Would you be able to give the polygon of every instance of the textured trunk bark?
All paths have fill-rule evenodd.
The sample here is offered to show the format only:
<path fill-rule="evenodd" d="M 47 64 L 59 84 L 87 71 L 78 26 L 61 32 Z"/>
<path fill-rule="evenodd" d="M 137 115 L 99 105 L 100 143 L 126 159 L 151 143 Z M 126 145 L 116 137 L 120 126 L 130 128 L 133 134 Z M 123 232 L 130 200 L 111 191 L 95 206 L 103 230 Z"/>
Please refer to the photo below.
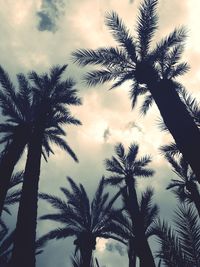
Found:
<path fill-rule="evenodd" d="M 90 267 L 91 263 L 92 255 L 92 251 L 93 251 L 91 247 L 89 245 L 88 248 L 86 243 L 85 246 L 85 247 L 80 250 L 81 252 L 82 263 L 82 267 Z"/>
<path fill-rule="evenodd" d="M 7 192 L 9 188 L 9 185 L 10 181 L 14 168 L 18 161 L 21 155 L 22 154 L 27 143 L 27 136 L 25 137 L 23 132 L 20 136 L 20 134 L 15 134 L 12 142 L 8 147 L 0 162 L 0 218 L 1 216 Z"/>
<path fill-rule="evenodd" d="M 134 249 L 132 240 L 130 240 L 129 243 L 128 253 L 129 263 L 129 267 L 136 267 L 136 255 Z"/>
<path fill-rule="evenodd" d="M 148 87 L 156 103 L 162 117 L 167 127 L 174 139 L 179 149 L 187 161 L 190 165 L 197 177 L 198 182 L 200 183 L 200 161 L 199 157 L 200 153 L 200 132 L 194 121 L 188 112 L 185 106 L 181 100 L 176 90 L 176 86 L 172 81 L 168 80 L 161 80 L 160 82 L 156 82 L 148 81 Z"/>
<path fill-rule="evenodd" d="M 186 186 L 187 189 L 191 194 L 192 199 L 198 212 L 200 218 L 200 196 L 197 186 L 198 185 L 194 183 L 196 182 L 189 182 Z"/>
<path fill-rule="evenodd" d="M 37 215 L 37 209 L 38 187 L 40 173 L 41 155 L 42 145 L 43 129 L 40 125 L 36 126 L 37 131 L 34 132 L 31 138 L 29 145 L 28 153 L 24 176 L 24 180 L 23 185 L 18 214 L 17 224 L 12 257 L 11 262 L 11 267 L 35 267 L 35 241 L 36 237 Z"/>
<path fill-rule="evenodd" d="M 129 211 L 131 216 L 132 222 L 134 229 L 135 235 L 134 246 L 135 252 L 139 258 L 142 267 L 155 267 L 154 259 L 150 248 L 146 237 L 143 225 L 143 221 L 141 217 L 140 211 L 137 199 L 137 195 L 136 193 L 134 179 L 131 177 L 126 180 L 128 189 L 129 203 Z"/>

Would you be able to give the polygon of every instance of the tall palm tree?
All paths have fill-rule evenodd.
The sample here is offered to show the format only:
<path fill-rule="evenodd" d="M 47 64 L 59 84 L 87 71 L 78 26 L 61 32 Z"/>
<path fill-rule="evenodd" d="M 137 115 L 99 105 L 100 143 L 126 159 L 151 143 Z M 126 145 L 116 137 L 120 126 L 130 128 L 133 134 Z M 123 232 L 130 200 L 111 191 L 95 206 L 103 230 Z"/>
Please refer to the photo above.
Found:
<path fill-rule="evenodd" d="M 0 216 L 4 207 L 4 203 L 9 186 L 9 182 L 15 166 L 29 141 L 34 124 L 35 117 L 34 108 L 35 102 L 34 104 L 33 90 L 26 76 L 18 73 L 17 78 L 19 86 L 16 88 L 11 81 L 7 72 L 0 66 L 0 82 L 2 89 L 0 92 L 0 105 L 2 113 L 4 116 L 4 121 L 0 125 L 0 132 L 2 135 L 0 143 L 5 144 L 0 156 Z M 60 135 L 65 136 L 65 132 L 53 120 L 48 122 L 45 129 L 45 133 L 42 146 L 42 155 L 46 161 L 50 153 L 54 153 L 51 148 L 50 143 L 54 138 L 56 143 Z M 70 120 L 74 120 L 72 116 Z M 62 146 L 65 146 L 64 142 Z"/>
<path fill-rule="evenodd" d="M 128 198 L 126 192 L 124 191 L 121 193 L 123 194 L 123 198 L 124 208 L 122 213 L 118 213 L 113 219 L 114 223 L 115 223 L 120 227 L 122 228 L 122 235 L 128 237 L 128 249 L 129 267 L 136 267 L 136 256 L 134 245 L 136 243 L 135 238 L 135 229 L 133 224 L 132 226 L 132 223 L 130 215 L 127 209 L 128 204 L 127 202 Z M 145 233 L 146 238 L 148 239 L 153 234 L 152 227 L 158 215 L 159 209 L 157 205 L 152 203 L 153 194 L 153 190 L 152 188 L 148 188 L 141 194 L 141 199 L 139 203 L 139 207 L 142 217 L 142 221 Z"/>
<path fill-rule="evenodd" d="M 158 42 L 155 48 L 150 49 L 150 45 L 155 32 L 158 27 L 157 23 L 158 19 L 156 11 L 158 0 L 143 0 L 140 6 L 136 29 L 136 36 L 132 37 L 129 31 L 115 12 L 110 13 L 106 17 L 106 23 L 118 44 L 120 48 L 106 47 L 95 50 L 90 49 L 86 50 L 84 49 L 73 52 L 73 58 L 80 66 L 91 65 L 97 65 L 102 67 L 102 69 L 91 71 L 85 77 L 87 84 L 91 86 L 114 80 L 115 82 L 111 89 L 119 86 L 124 82 L 128 80 L 132 81 L 130 95 L 132 102 L 132 107 L 134 107 L 139 95 L 147 95 L 141 110 L 145 114 L 154 100 L 166 125 L 173 137 L 179 149 L 183 154 L 195 173 L 200 183 L 200 166 L 198 158 L 200 147 L 200 133 L 183 102 L 181 101 L 178 91 L 182 91 L 182 86 L 174 80 L 176 77 L 181 75 L 188 71 L 189 67 L 186 63 L 178 63 L 183 51 L 183 46 L 186 35 L 186 32 L 184 28 L 175 29 L 169 36 Z"/>
<path fill-rule="evenodd" d="M 170 153 L 166 153 L 165 156 L 168 161 L 171 165 L 173 169 L 173 170 L 177 175 L 179 179 L 172 179 L 170 184 L 167 187 L 167 189 L 174 189 L 173 191 L 178 197 L 181 201 L 193 202 L 198 212 L 198 213 L 200 217 L 200 195 L 196 177 L 189 165 L 184 159 L 182 156 L 177 158 L 173 157 Z"/>
<path fill-rule="evenodd" d="M 30 87 L 26 78 L 23 74 L 18 74 L 17 78 L 19 86 L 18 90 L 12 83 L 8 74 L 0 65 L 0 83 L 1 87 L 0 94 L 0 105 L 1 111 L 4 117 L 4 121 L 0 125 L 0 131 L 1 135 L 0 142 L 2 144 L 6 144 L 0 156 L 0 217 L 3 208 L 6 195 L 9 187 L 9 183 L 15 166 L 21 156 L 28 141 L 30 134 L 30 130 L 31 114 L 30 110 L 31 100 L 31 96 Z"/>
<path fill-rule="evenodd" d="M 61 187 L 62 194 L 63 192 L 67 200 L 63 200 L 57 197 L 47 194 L 40 194 L 40 198 L 47 200 L 53 207 L 57 209 L 57 212 L 53 214 L 48 214 L 41 217 L 41 219 L 50 220 L 60 222 L 63 226 L 62 228 L 58 228 L 49 232 L 42 238 L 43 242 L 52 239 L 57 239 L 66 238 L 70 236 L 75 236 L 76 238 L 74 242 L 76 249 L 75 251 L 79 250 L 82 261 L 82 266 L 86 267 L 90 267 L 92 257 L 92 253 L 96 245 L 96 237 L 107 238 L 111 238 L 124 243 L 127 242 L 120 237 L 120 228 L 115 227 L 111 219 L 114 213 L 122 212 L 118 209 L 113 208 L 113 204 L 120 194 L 118 192 L 113 198 L 109 199 L 109 194 L 104 192 L 104 178 L 101 179 L 93 199 L 90 203 L 87 193 L 82 185 L 77 185 L 71 178 L 67 178 L 71 187 L 71 191 L 66 188 Z"/>
<path fill-rule="evenodd" d="M 24 179 L 18 214 L 17 224 L 13 251 L 11 263 L 13 267 L 19 266 L 24 267 L 26 266 L 35 267 L 35 243 L 37 215 L 38 182 L 39 182 L 42 151 L 42 145 L 45 143 L 47 151 L 53 151 L 49 145 L 51 142 L 63 149 L 77 162 L 78 160 L 75 154 L 65 140 L 61 138 L 65 133 L 61 126 L 68 124 L 80 125 L 80 121 L 74 118 L 69 111 L 68 106 L 73 105 L 80 105 L 81 103 L 80 99 L 77 95 L 77 91 L 74 87 L 76 83 L 70 78 L 62 81 L 61 77 L 67 66 L 57 66 L 52 68 L 49 75 L 47 74 L 39 75 L 35 72 L 30 73 L 29 78 L 32 82 L 33 100 L 32 109 L 34 121 L 33 122 L 32 132 L 28 144 L 28 152 L 24 174 Z"/>
<path fill-rule="evenodd" d="M 113 173 L 113 175 L 106 179 L 106 182 L 112 185 L 119 185 L 124 184 L 127 191 L 127 208 L 130 214 L 132 222 L 133 230 L 135 233 L 135 240 L 134 249 L 138 257 L 140 258 L 141 266 L 155 266 L 154 260 L 148 243 L 145 235 L 145 231 L 142 214 L 140 210 L 136 189 L 136 177 L 151 177 L 155 172 L 151 169 L 147 168 L 147 166 L 151 161 L 150 156 L 145 156 L 139 159 L 137 159 L 139 148 L 138 144 L 131 144 L 127 153 L 126 153 L 123 144 L 119 144 L 115 146 L 115 150 L 117 157 L 113 157 L 105 161 L 106 170 Z"/>
<path fill-rule="evenodd" d="M 175 220 L 174 218 L 175 227 L 171 227 L 165 222 L 160 221 L 156 222 L 152 229 L 157 237 L 160 244 L 160 248 L 157 253 L 157 257 L 161 258 L 163 265 L 171 267 L 196 267 L 200 266 L 200 244 L 199 240 L 200 236 L 200 227 L 198 215 L 192 205 L 180 205 L 178 210 L 175 213 Z"/>

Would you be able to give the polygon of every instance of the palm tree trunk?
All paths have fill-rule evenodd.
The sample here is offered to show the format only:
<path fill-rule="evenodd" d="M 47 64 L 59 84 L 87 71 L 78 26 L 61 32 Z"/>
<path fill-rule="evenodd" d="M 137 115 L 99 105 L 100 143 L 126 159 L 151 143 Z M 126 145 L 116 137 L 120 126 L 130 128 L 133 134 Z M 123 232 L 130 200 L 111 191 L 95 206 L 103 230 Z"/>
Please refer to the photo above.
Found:
<path fill-rule="evenodd" d="M 29 146 L 24 176 L 24 181 L 22 189 L 22 193 L 20 201 L 16 230 L 14 241 L 13 252 L 11 262 L 11 267 L 35 267 L 35 241 L 36 237 L 37 215 L 38 184 L 39 182 L 41 159 L 42 143 L 43 131 L 41 126 L 39 124 L 39 130 L 35 131 L 32 136 Z"/>
<path fill-rule="evenodd" d="M 194 182 L 188 182 L 188 185 L 187 183 L 186 188 L 191 194 L 192 199 L 198 212 L 200 218 L 200 196 L 197 186 L 198 185 Z"/>
<path fill-rule="evenodd" d="M 2 213 L 5 199 L 6 197 L 7 192 L 9 188 L 10 181 L 14 168 L 18 161 L 26 145 L 26 138 L 24 138 L 24 136 L 15 135 L 13 139 L 12 143 L 8 145 L 8 147 L 5 153 L 2 157 L 0 163 L 0 218 Z"/>
<path fill-rule="evenodd" d="M 93 250 L 91 246 L 87 246 L 87 242 L 85 245 L 85 247 L 81 248 L 80 249 L 82 261 L 82 267 L 90 267 L 92 258 L 92 252 Z"/>
<path fill-rule="evenodd" d="M 135 188 L 135 183 L 133 178 L 129 177 L 126 181 L 128 190 L 129 204 L 129 210 L 132 222 L 133 227 L 134 229 L 133 230 L 135 234 L 134 245 L 135 252 L 139 258 L 142 267 L 155 267 L 154 259 L 149 245 L 147 239 L 145 235 L 144 226 L 143 220 L 142 220 L 138 203 L 137 198 L 137 196 Z"/>
<path fill-rule="evenodd" d="M 159 82 L 153 82 L 151 78 L 148 83 L 148 87 L 156 103 L 162 117 L 167 127 L 174 139 L 176 143 L 178 148 L 185 158 L 190 165 L 196 175 L 198 181 L 200 184 L 200 162 L 199 158 L 200 152 L 200 132 L 194 121 L 188 112 L 185 106 L 181 100 L 176 90 L 176 86 L 173 81 L 167 80 L 162 80 Z"/>
<path fill-rule="evenodd" d="M 129 263 L 129 267 L 136 267 L 136 256 L 133 245 L 133 241 L 131 239 L 129 242 L 128 255 Z"/>

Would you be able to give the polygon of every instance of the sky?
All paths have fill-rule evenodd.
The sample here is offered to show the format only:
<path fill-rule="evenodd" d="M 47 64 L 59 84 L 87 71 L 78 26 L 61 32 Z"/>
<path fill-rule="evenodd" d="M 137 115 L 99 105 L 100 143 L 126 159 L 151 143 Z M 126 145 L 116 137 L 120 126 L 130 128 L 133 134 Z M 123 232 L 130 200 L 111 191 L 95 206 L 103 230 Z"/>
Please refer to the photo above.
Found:
<path fill-rule="evenodd" d="M 159 114 L 155 105 L 144 118 L 139 114 L 139 105 L 132 111 L 129 97 L 129 85 L 125 84 L 109 92 L 110 84 L 89 88 L 84 85 L 82 78 L 89 68 L 82 69 L 72 63 L 71 54 L 74 50 L 81 48 L 90 48 L 95 49 L 103 46 L 117 46 L 104 22 L 106 12 L 116 11 L 133 34 L 135 25 L 137 12 L 141 0 L 17 0 L 0 0 L 0 35 L 2 36 L 0 44 L 0 63 L 9 73 L 13 81 L 16 81 L 15 75 L 20 72 L 26 73 L 31 70 L 35 70 L 40 73 L 46 72 L 54 65 L 69 64 L 64 77 L 73 77 L 77 83 L 77 88 L 83 101 L 83 105 L 71 109 L 72 113 L 81 120 L 83 125 L 79 127 L 73 126 L 67 127 L 67 140 L 79 158 L 80 164 L 74 163 L 72 159 L 62 151 L 55 147 L 55 155 L 50 158 L 48 163 L 42 162 L 40 185 L 40 192 L 46 192 L 60 196 L 59 187 L 68 185 L 65 176 L 71 176 L 75 181 L 83 184 L 92 199 L 99 180 L 103 174 L 107 175 L 103 163 L 104 159 L 110 157 L 114 152 L 114 145 L 121 141 L 127 148 L 131 143 L 136 142 L 140 144 L 140 155 L 151 154 L 153 158 L 151 166 L 157 172 L 150 180 L 140 179 L 137 186 L 139 191 L 144 190 L 149 184 L 155 188 L 155 200 L 160 206 L 162 216 L 167 218 L 171 215 L 175 201 L 172 194 L 165 189 L 170 179 L 175 177 L 168 164 L 160 154 L 158 148 L 171 140 L 167 133 L 160 132 L 158 126 Z M 200 5 L 199 0 L 160 0 L 158 5 L 159 23 L 159 29 L 156 33 L 154 43 L 178 26 L 186 25 L 188 32 L 185 52 L 183 58 L 190 64 L 191 70 L 180 80 L 195 97 L 200 98 L 199 86 L 200 82 L 200 40 L 199 31 L 200 19 L 199 15 Z M 69 267 L 69 258 L 74 249 L 73 239 L 59 241 L 53 241 L 48 244 L 43 254 L 37 257 L 37 267 Z M 98 258 L 101 265 L 106 267 L 127 266 L 126 248 L 118 245 L 110 240 L 98 240 L 95 254 Z M 38 236 L 52 229 L 57 225 L 51 222 L 38 222 Z M 53 212 L 52 207 L 40 200 L 39 205 L 39 215 Z M 16 206 L 13 210 L 13 216 L 5 218 L 12 227 L 15 223 Z M 23 169 L 26 156 L 25 154 L 16 169 Z"/>

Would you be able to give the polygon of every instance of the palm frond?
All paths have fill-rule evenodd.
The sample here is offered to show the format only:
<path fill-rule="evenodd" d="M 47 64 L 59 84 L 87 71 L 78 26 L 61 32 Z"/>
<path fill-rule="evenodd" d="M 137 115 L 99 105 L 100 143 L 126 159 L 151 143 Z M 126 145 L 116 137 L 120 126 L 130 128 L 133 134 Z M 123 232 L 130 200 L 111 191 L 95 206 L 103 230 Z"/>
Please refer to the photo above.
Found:
<path fill-rule="evenodd" d="M 19 190 L 14 190 L 11 192 L 10 193 L 10 189 L 7 195 L 5 200 L 4 205 L 12 205 L 19 202 L 21 195 L 21 189 L 17 189 Z"/>
<path fill-rule="evenodd" d="M 78 50 L 72 53 L 72 57 L 73 57 L 75 63 L 77 63 L 81 66 L 84 66 L 92 64 L 93 65 L 100 65 L 104 67 L 111 67 L 116 64 L 120 64 L 118 65 L 124 64 L 124 66 L 128 64 L 128 59 L 125 53 L 121 49 L 110 47 L 106 47 L 108 48 L 102 48 L 95 50 L 84 49 Z"/>
<path fill-rule="evenodd" d="M 181 76 L 188 72 L 190 69 L 189 65 L 185 62 L 178 64 L 173 68 L 171 68 L 170 74 L 170 78 L 176 78 L 177 76 Z"/>
<path fill-rule="evenodd" d="M 141 107 L 140 108 L 140 112 L 142 115 L 146 115 L 146 114 L 151 106 L 153 105 L 154 101 L 154 100 L 151 94 L 148 94 L 147 97 L 146 95 L 143 103 Z"/>
<path fill-rule="evenodd" d="M 102 70 L 96 70 L 89 72 L 85 75 L 84 80 L 88 86 L 95 86 L 99 84 L 102 84 L 106 82 L 111 81 L 117 78 L 121 73 L 119 71 L 115 71 L 115 72 L 110 70 L 104 69 Z"/>
<path fill-rule="evenodd" d="M 132 85 L 130 90 L 130 94 L 131 102 L 132 109 L 134 108 L 137 102 L 138 98 L 138 96 L 145 94 L 148 90 L 145 86 L 141 86 L 140 84 L 135 81 Z"/>
<path fill-rule="evenodd" d="M 200 262 L 200 230 L 199 217 L 195 210 L 191 205 L 187 206 L 186 205 L 182 205 L 176 210 L 175 217 L 175 222 L 177 226 L 177 230 L 184 254 L 189 258 L 193 260 L 193 266 L 199 266 Z"/>
<path fill-rule="evenodd" d="M 120 45 L 122 47 L 127 51 L 128 55 L 133 62 L 137 62 L 136 46 L 126 27 L 123 23 L 121 19 L 119 17 L 116 12 L 110 12 L 112 13 L 108 13 L 106 17 L 106 25 L 110 28 L 114 38 Z"/>
<path fill-rule="evenodd" d="M 138 41 L 140 56 L 143 61 L 147 55 L 149 50 L 149 46 L 156 29 L 157 29 L 157 24 L 158 18 L 156 13 L 156 9 L 158 1 L 156 0 L 144 0 L 140 6 L 138 19 L 137 26 L 136 28 Z"/>
<path fill-rule="evenodd" d="M 66 69 L 68 65 L 66 64 L 62 66 L 56 65 L 58 66 L 53 66 L 50 70 L 50 79 L 52 87 L 59 83 L 62 75 Z"/>
<path fill-rule="evenodd" d="M 39 238 L 38 240 L 38 244 L 40 244 L 40 246 L 44 246 L 49 240 L 56 239 L 60 239 L 72 236 L 75 234 L 74 230 L 73 230 L 68 227 L 66 228 L 58 228 L 54 230 L 53 230 Z"/>
<path fill-rule="evenodd" d="M 106 184 L 113 186 L 117 186 L 121 185 L 122 182 L 123 184 L 124 178 L 120 176 L 115 175 L 117 176 L 109 176 L 109 177 L 105 179 L 105 184 L 108 185 Z"/>
<path fill-rule="evenodd" d="M 166 266 L 175 267 L 180 267 L 184 266 L 184 267 L 188 266 L 185 258 L 183 253 L 180 241 L 173 230 L 172 230 L 170 226 L 165 222 L 158 221 L 154 227 L 154 234 L 158 237 L 158 241 L 160 245 L 160 248 L 158 252 L 157 250 L 156 256 L 162 260 Z"/>
<path fill-rule="evenodd" d="M 134 143 L 132 143 L 129 147 L 128 152 L 126 158 L 126 160 L 128 164 L 128 166 L 132 167 L 134 165 L 136 158 L 138 154 L 139 148 L 138 144 Z"/>
<path fill-rule="evenodd" d="M 176 144 L 174 143 L 170 143 L 169 145 L 165 145 L 160 147 L 160 150 L 163 155 L 168 154 L 173 157 L 174 156 L 178 154 L 180 154 L 180 153 L 179 149 L 178 149 Z"/>
<path fill-rule="evenodd" d="M 68 207 L 66 203 L 67 202 L 65 202 L 61 199 L 60 198 L 49 194 L 43 193 L 39 193 L 39 198 L 45 200 L 50 203 L 53 207 L 60 210 L 67 209 Z"/>
<path fill-rule="evenodd" d="M 54 143 L 69 154 L 74 160 L 76 162 L 78 162 L 78 158 L 77 157 L 66 141 L 64 140 L 60 137 L 55 135 L 50 135 L 52 136 L 49 136 L 50 141 Z"/>
<path fill-rule="evenodd" d="M 145 168 L 146 169 L 139 167 L 135 167 L 134 173 L 135 177 L 142 177 L 146 178 L 151 177 L 153 176 L 155 172 L 154 170 Z"/>
<path fill-rule="evenodd" d="M 13 84 L 10 79 L 10 78 L 8 74 L 2 67 L 1 65 L 0 67 L 0 83 L 4 90 L 4 93 L 14 101 L 16 101 L 16 97 L 15 88 Z"/>
<path fill-rule="evenodd" d="M 21 171 L 17 172 L 11 176 L 9 187 L 11 188 L 22 183 L 23 179 L 24 171 Z"/>
<path fill-rule="evenodd" d="M 140 203 L 140 209 L 144 222 L 144 224 L 145 232 L 149 226 L 153 223 L 157 216 L 159 212 L 159 209 L 157 205 L 156 204 L 152 204 L 152 200 L 153 196 L 154 193 L 153 188 L 147 188 L 145 192 L 143 192 Z"/>
<path fill-rule="evenodd" d="M 124 171 L 123 167 L 119 161 L 114 157 L 112 157 L 110 161 L 110 159 L 107 159 L 103 162 L 105 162 L 105 166 L 107 171 L 110 171 L 120 175 L 124 174 Z"/>
<path fill-rule="evenodd" d="M 162 59 L 163 54 L 165 55 L 167 51 L 177 45 L 183 44 L 187 35 L 187 31 L 186 31 L 185 27 L 179 27 L 181 28 L 177 28 L 171 33 L 157 44 L 156 48 L 153 50 L 149 56 L 149 59 L 154 62 L 159 61 L 161 57 Z"/>

